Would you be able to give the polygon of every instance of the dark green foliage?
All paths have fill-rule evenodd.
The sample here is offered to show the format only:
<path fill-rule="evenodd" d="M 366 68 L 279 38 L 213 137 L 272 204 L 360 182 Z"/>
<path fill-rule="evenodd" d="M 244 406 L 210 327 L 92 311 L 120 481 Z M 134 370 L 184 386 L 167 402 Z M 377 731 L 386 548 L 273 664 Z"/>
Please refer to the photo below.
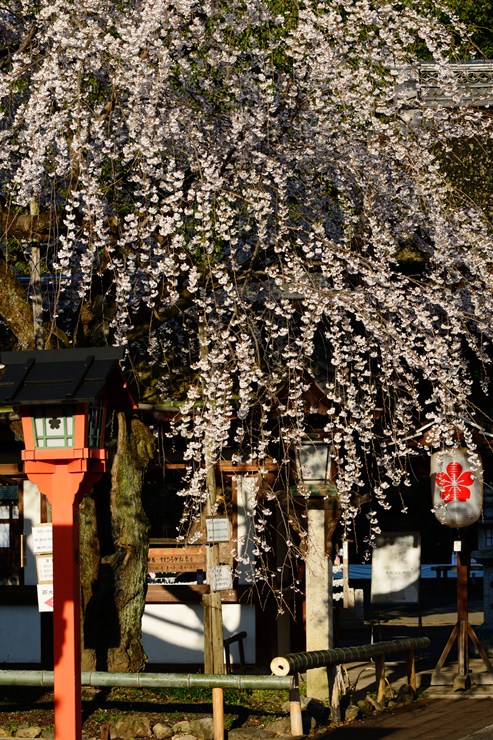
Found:
<path fill-rule="evenodd" d="M 470 35 L 471 47 L 471 51 L 476 51 L 478 55 L 489 60 L 493 58 L 493 3 L 489 0 L 444 0 L 450 8 L 468 28 Z"/>

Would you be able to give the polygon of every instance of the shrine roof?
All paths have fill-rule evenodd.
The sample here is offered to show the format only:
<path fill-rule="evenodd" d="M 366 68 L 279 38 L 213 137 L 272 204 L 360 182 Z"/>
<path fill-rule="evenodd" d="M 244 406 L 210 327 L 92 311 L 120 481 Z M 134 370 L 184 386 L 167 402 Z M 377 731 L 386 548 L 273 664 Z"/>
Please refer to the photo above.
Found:
<path fill-rule="evenodd" d="M 76 348 L 55 350 L 15 351 L 0 352 L 0 363 L 6 367 L 0 379 L 0 405 L 7 404 L 14 406 L 29 404 L 44 404 L 95 401 L 107 387 L 109 396 L 117 401 L 118 406 L 130 407 L 134 405 L 127 393 L 121 394 L 126 385 L 119 363 L 123 356 L 124 350 L 120 347 Z"/>

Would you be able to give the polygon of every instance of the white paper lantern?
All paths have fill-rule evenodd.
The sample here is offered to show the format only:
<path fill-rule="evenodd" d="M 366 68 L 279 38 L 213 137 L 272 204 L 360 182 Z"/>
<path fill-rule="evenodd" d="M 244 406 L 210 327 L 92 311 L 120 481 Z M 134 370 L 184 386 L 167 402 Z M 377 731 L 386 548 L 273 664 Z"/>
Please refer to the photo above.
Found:
<path fill-rule="evenodd" d="M 481 514 L 483 498 L 483 478 L 480 457 L 476 455 L 471 459 L 467 449 L 458 449 L 450 451 L 442 451 L 435 453 L 431 456 L 430 470 L 434 513 L 440 523 L 450 527 L 459 528 L 469 526 L 478 520 Z"/>

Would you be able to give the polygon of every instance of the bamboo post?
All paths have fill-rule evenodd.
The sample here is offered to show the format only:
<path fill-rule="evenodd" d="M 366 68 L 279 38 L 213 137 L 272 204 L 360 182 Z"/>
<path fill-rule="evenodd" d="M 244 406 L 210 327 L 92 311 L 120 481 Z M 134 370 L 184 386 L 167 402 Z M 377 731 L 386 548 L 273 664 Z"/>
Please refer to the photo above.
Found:
<path fill-rule="evenodd" d="M 338 665 L 328 669 L 329 674 L 330 696 L 330 717 L 332 722 L 339 723 L 341 720 L 340 693 L 341 685 L 340 666 Z"/>
<path fill-rule="evenodd" d="M 224 740 L 224 710 L 223 689 L 218 687 L 212 688 L 213 729 L 214 740 Z"/>
<path fill-rule="evenodd" d="M 385 696 L 385 655 L 380 655 L 375 658 L 376 680 L 377 692 L 377 702 L 381 703 Z"/>
<path fill-rule="evenodd" d="M 299 675 L 295 673 L 293 686 L 289 691 L 290 720 L 291 724 L 291 735 L 296 736 L 303 735 L 302 713 L 301 708 L 301 703 L 299 685 Z"/>
<path fill-rule="evenodd" d="M 414 655 L 414 649 L 409 649 L 406 654 L 407 674 L 407 682 L 410 687 L 416 692 L 417 685 L 416 684 L 416 677 Z"/>

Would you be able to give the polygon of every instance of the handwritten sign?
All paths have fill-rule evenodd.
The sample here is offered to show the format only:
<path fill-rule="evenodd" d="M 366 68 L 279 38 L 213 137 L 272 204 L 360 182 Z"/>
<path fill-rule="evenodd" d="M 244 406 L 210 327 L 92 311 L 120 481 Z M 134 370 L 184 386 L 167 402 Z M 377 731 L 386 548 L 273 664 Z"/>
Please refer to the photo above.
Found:
<path fill-rule="evenodd" d="M 232 571 L 229 565 L 220 565 L 211 568 L 208 573 L 208 579 L 211 591 L 216 591 L 231 590 L 233 586 Z"/>
<path fill-rule="evenodd" d="M 162 572 L 175 573 L 192 572 L 200 569 L 205 570 L 206 564 L 205 546 L 190 546 L 186 547 L 149 548 L 148 556 L 148 570 L 151 572 Z"/>
<path fill-rule="evenodd" d="M 33 525 L 32 531 L 33 539 L 33 550 L 35 554 L 48 553 L 53 552 L 52 524 L 42 524 L 38 525 Z"/>
<path fill-rule="evenodd" d="M 420 533 L 386 533 L 378 536 L 372 557 L 371 603 L 419 603 L 420 559 Z"/>
<path fill-rule="evenodd" d="M 36 555 L 37 579 L 39 584 L 44 584 L 53 583 L 53 555 L 49 553 L 46 554 Z"/>
<path fill-rule="evenodd" d="M 207 542 L 211 543 L 228 542 L 230 539 L 230 523 L 228 517 L 206 517 Z"/>

